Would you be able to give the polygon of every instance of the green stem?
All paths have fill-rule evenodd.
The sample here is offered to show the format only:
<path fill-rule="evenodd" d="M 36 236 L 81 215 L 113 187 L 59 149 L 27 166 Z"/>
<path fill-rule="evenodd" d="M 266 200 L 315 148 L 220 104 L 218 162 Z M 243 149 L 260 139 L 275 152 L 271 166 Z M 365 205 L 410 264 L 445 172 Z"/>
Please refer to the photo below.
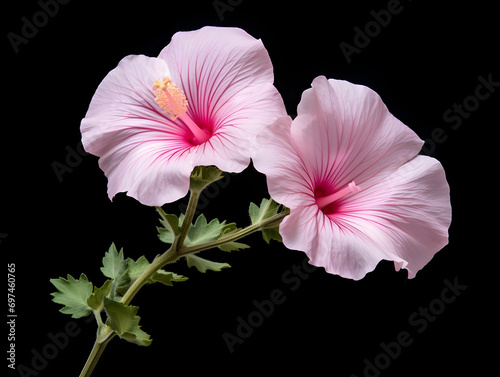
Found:
<path fill-rule="evenodd" d="M 174 241 L 172 245 L 165 253 L 154 259 L 152 263 L 146 269 L 134 282 L 123 296 L 121 302 L 126 305 L 129 305 L 131 301 L 142 287 L 146 284 L 150 277 L 159 270 L 166 265 L 174 262 L 179 259 L 178 251 L 183 243 L 184 241 L 195 214 L 200 194 L 200 192 L 196 190 L 192 190 L 179 236 Z"/>
<path fill-rule="evenodd" d="M 236 241 L 249 235 L 257 231 L 267 228 L 277 226 L 289 213 L 289 209 L 285 209 L 285 210 L 271 217 L 261 221 L 258 223 L 247 227 L 235 232 L 231 233 L 216 240 L 202 244 L 189 247 L 180 248 L 178 252 L 178 256 L 181 257 L 189 254 L 193 254 L 205 250 L 217 247 L 226 243 Z"/>
<path fill-rule="evenodd" d="M 201 190 L 197 190 L 191 189 L 190 192 L 190 197 L 183 222 L 181 228 L 180 234 L 177 241 L 178 248 L 181 248 L 187 235 L 187 233 L 192 223 L 196 210 L 198 202 L 201 192 Z"/>
<path fill-rule="evenodd" d="M 179 235 L 168 250 L 156 258 L 134 282 L 129 288 L 120 301 L 125 305 L 129 305 L 132 300 L 139 291 L 147 282 L 151 276 L 167 264 L 172 263 L 179 259 L 178 251 L 183 243 L 193 219 L 196 209 L 201 191 L 195 190 L 191 190 L 191 194 L 183 223 Z M 90 355 L 79 377 L 90 377 L 99 359 L 108 343 L 115 335 L 114 331 L 108 326 L 102 326 L 98 323 L 98 330 L 102 329 L 96 340 Z"/>
<path fill-rule="evenodd" d="M 125 305 L 129 305 L 132 300 L 139 291 L 147 282 L 151 276 L 167 264 L 175 262 L 178 258 L 177 253 L 173 244 L 167 251 L 153 260 L 153 261 L 144 271 L 134 282 L 129 288 L 120 301 Z"/>
<path fill-rule="evenodd" d="M 284 218 L 289 214 L 289 208 L 271 217 L 220 238 L 214 241 L 203 244 L 190 247 L 182 247 L 188 231 L 191 225 L 195 213 L 201 190 L 191 190 L 191 195 L 180 232 L 169 249 L 154 260 L 129 288 L 120 301 L 127 306 L 143 286 L 147 283 L 151 276 L 167 264 L 175 262 L 181 257 L 190 254 L 217 247 L 226 243 L 235 241 L 261 230 L 279 225 Z M 97 363 L 105 348 L 110 341 L 116 334 L 109 326 L 99 324 L 97 338 L 90 355 L 79 377 L 90 377 Z"/>
<path fill-rule="evenodd" d="M 107 325 L 102 332 L 97 338 L 95 343 L 85 365 L 80 374 L 80 377 L 89 377 L 92 373 L 95 367 L 103 352 L 107 345 L 115 335 L 113 331 Z"/>
<path fill-rule="evenodd" d="M 172 247 L 155 259 L 130 287 L 122 298 L 121 302 L 126 305 L 129 305 L 131 301 L 152 275 L 168 263 L 171 263 L 178 259 L 176 249 Z M 115 335 L 113 330 L 108 326 L 104 326 L 101 334 L 99 334 L 88 359 L 79 377 L 90 377 L 99 359 L 108 343 Z"/>

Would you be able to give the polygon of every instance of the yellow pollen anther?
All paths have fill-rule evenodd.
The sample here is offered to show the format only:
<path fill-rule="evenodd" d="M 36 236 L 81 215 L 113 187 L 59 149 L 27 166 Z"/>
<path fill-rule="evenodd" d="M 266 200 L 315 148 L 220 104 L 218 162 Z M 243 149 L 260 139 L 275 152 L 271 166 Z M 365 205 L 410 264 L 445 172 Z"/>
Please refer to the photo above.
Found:
<path fill-rule="evenodd" d="M 156 80 L 152 88 L 156 91 L 156 96 L 155 100 L 164 111 L 163 112 L 169 114 L 173 120 L 185 114 L 188 106 L 188 102 L 184 93 L 172 82 L 170 78 L 166 77 L 161 81 Z"/>

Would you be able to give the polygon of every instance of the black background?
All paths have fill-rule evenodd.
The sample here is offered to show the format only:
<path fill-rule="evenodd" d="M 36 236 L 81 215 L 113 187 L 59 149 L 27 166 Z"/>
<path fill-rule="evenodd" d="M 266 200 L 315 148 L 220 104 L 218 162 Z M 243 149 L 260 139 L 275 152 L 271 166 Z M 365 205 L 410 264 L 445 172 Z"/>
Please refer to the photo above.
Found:
<path fill-rule="evenodd" d="M 496 291 L 493 279 L 499 246 L 492 242 L 497 204 L 495 183 L 494 152 L 487 143 L 496 136 L 498 88 L 454 128 L 442 119 L 445 112 L 475 93 L 479 76 L 499 81 L 497 9 L 477 3 L 401 1 L 402 10 L 348 63 L 338 45 L 342 42 L 353 44 L 356 25 L 362 29 L 373 17 L 370 12 L 387 8 L 388 2 L 304 2 L 232 1 L 231 9 L 218 14 L 213 1 L 158 2 L 74 1 L 64 4 L 16 54 L 7 37 L 9 31 L 21 35 L 22 17 L 29 19 L 41 9 L 35 0 L 3 4 L 2 24 L 5 85 L 2 100 L 4 118 L 0 139 L 1 160 L 0 248 L 4 263 L 16 263 L 16 364 L 32 368 L 33 352 L 42 352 L 50 342 L 49 335 L 63 332 L 69 322 L 75 321 L 78 332 L 37 372 L 39 376 L 77 376 L 90 352 L 95 337 L 95 324 L 73 319 L 58 312 L 59 306 L 51 302 L 49 278 L 84 273 L 97 285 L 105 281 L 99 271 L 103 254 L 113 241 L 134 259 L 144 254 L 150 259 L 166 248 L 156 238 L 157 213 L 121 193 L 111 203 L 106 194 L 106 180 L 93 155 L 74 160 L 74 167 L 58 179 L 52 163 L 65 164 L 69 148 L 76 151 L 80 140 L 79 123 L 99 82 L 128 54 L 157 55 L 176 31 L 197 29 L 205 25 L 241 27 L 264 43 L 274 64 L 275 82 L 291 115 L 295 113 L 301 94 L 318 74 L 369 86 L 380 94 L 392 113 L 426 140 L 440 127 L 447 138 L 426 151 L 443 163 L 450 184 L 453 212 L 449 244 L 411 281 L 403 270 L 395 273 L 391 262 L 381 262 L 376 270 L 357 282 L 326 274 L 322 269 L 305 274 L 299 285 L 284 278 L 307 258 L 276 243 L 268 245 L 256 234 L 246 240 L 253 248 L 238 252 L 207 251 L 204 256 L 233 265 L 231 269 L 203 274 L 180 263 L 170 267 L 191 279 L 174 287 L 150 286 L 142 290 L 132 304 L 139 305 L 142 327 L 155 341 L 146 349 L 115 339 L 108 346 L 93 375 L 149 373 L 154 375 L 208 373 L 227 375 L 243 372 L 322 373 L 338 376 L 364 375 L 367 361 L 382 360 L 380 343 L 394 342 L 403 331 L 408 331 L 413 341 L 379 373 L 383 376 L 452 375 L 472 366 L 477 374 L 494 370 L 498 335 L 494 312 Z M 208 218 L 218 217 L 246 226 L 248 203 L 268 196 L 264 177 L 250 166 L 244 173 L 227 177 L 225 187 L 216 189 L 203 211 Z M 256 309 L 252 302 L 268 299 L 275 288 L 281 290 L 286 298 L 231 354 L 222 337 L 225 332 L 236 334 L 238 316 L 246 319 Z M 441 297 L 445 279 L 468 287 L 419 334 L 408 318 Z M 166 210 L 176 214 L 184 201 L 165 206 Z"/>

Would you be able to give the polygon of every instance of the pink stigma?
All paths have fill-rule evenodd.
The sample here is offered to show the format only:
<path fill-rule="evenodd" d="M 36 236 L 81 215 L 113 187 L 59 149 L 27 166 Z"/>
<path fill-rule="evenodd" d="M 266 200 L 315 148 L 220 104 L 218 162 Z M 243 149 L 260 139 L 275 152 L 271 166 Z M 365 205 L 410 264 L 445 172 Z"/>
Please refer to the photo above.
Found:
<path fill-rule="evenodd" d="M 356 185 L 354 181 L 352 181 L 352 182 L 342 189 L 330 195 L 323 197 L 317 198 L 316 201 L 319 208 L 320 209 L 322 209 L 326 206 L 330 204 L 351 193 L 356 193 L 360 191 L 360 187 Z"/>

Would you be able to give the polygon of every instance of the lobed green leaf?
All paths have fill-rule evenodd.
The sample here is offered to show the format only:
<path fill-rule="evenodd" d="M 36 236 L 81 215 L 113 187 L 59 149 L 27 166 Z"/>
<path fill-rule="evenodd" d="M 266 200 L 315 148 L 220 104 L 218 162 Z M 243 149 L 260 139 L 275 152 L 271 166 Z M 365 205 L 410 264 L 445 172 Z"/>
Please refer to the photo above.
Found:
<path fill-rule="evenodd" d="M 123 291 L 123 288 L 129 285 L 130 279 L 128 273 L 128 269 L 129 265 L 124 257 L 123 248 L 118 253 L 118 251 L 114 243 L 112 243 L 108 251 L 106 252 L 102 262 L 103 262 L 103 267 L 101 267 L 101 270 L 105 276 L 112 279 L 112 283 L 111 290 L 109 296 L 112 299 L 116 298 L 119 292 Z"/>
<path fill-rule="evenodd" d="M 180 230 L 181 222 L 178 216 L 170 214 L 166 214 L 161 207 L 156 207 L 157 210 L 161 217 L 160 222 L 164 227 L 157 227 L 159 235 L 158 236 L 161 241 L 171 245 L 174 241 L 176 236 L 180 235 Z"/>
<path fill-rule="evenodd" d="M 234 251 L 238 251 L 242 249 L 246 249 L 250 248 L 250 246 L 246 244 L 237 242 L 236 241 L 232 241 L 223 244 L 219 246 L 220 249 L 227 252 Z"/>
<path fill-rule="evenodd" d="M 150 283 L 159 282 L 169 286 L 173 286 L 172 282 L 182 282 L 188 280 L 188 278 L 182 275 L 176 274 L 172 272 L 166 271 L 162 269 L 159 269 L 150 279 Z"/>
<path fill-rule="evenodd" d="M 277 214 L 278 214 L 280 205 L 273 200 L 263 198 L 259 207 L 255 203 L 250 203 L 249 212 L 250 217 L 252 225 L 256 224 Z"/>
<path fill-rule="evenodd" d="M 185 257 L 189 267 L 196 267 L 200 272 L 204 273 L 208 270 L 216 271 L 220 271 L 225 268 L 230 268 L 231 266 L 226 263 L 219 263 L 210 261 L 202 258 L 195 255 L 186 255 Z"/>
<path fill-rule="evenodd" d="M 67 275 L 67 280 L 61 277 L 57 279 L 51 279 L 50 282 L 57 288 L 58 292 L 51 293 L 54 302 L 65 306 L 59 312 L 70 315 L 74 318 L 79 318 L 87 316 L 91 313 L 92 309 L 87 303 L 88 298 L 93 292 L 93 286 L 91 282 L 89 282 L 85 274 L 81 274 L 79 279 L 74 279 L 71 275 Z"/>
<path fill-rule="evenodd" d="M 118 293 L 123 295 L 129 288 L 150 265 L 150 263 L 145 256 L 142 256 L 136 261 L 130 258 L 127 258 L 128 268 L 128 281 L 127 285 L 121 287 Z M 151 283 L 159 282 L 169 286 L 173 286 L 173 282 L 180 282 L 188 280 L 188 278 L 182 275 L 180 275 L 160 269 L 153 274 L 146 282 L 146 284 L 153 284 Z"/>
<path fill-rule="evenodd" d="M 263 221 L 273 216 L 277 215 L 280 209 L 280 205 L 272 199 L 267 199 L 263 198 L 259 207 L 255 203 L 250 203 L 249 209 L 249 213 L 252 225 L 258 224 Z M 267 227 L 262 229 L 262 234 L 265 241 L 269 244 L 272 239 L 282 242 L 282 238 L 279 232 L 279 226 L 275 226 L 273 227 Z"/>
<path fill-rule="evenodd" d="M 206 218 L 202 213 L 196 220 L 195 222 L 189 229 L 183 246 L 187 247 L 194 246 L 202 244 L 216 240 L 220 235 L 225 225 L 225 220 L 221 223 L 218 219 L 214 219 L 208 223 Z"/>
<path fill-rule="evenodd" d="M 100 312 L 103 308 L 103 303 L 104 297 L 106 297 L 110 294 L 112 286 L 112 280 L 107 279 L 101 288 L 94 287 L 93 293 L 87 298 L 87 305 L 95 311 Z"/>
<path fill-rule="evenodd" d="M 138 310 L 138 306 L 128 306 L 116 301 L 104 297 L 104 308 L 106 311 L 108 317 L 106 324 L 114 330 L 118 336 L 130 342 L 143 346 L 149 346 L 152 341 L 149 335 L 142 330 L 139 325 L 140 317 L 136 315 Z"/>

